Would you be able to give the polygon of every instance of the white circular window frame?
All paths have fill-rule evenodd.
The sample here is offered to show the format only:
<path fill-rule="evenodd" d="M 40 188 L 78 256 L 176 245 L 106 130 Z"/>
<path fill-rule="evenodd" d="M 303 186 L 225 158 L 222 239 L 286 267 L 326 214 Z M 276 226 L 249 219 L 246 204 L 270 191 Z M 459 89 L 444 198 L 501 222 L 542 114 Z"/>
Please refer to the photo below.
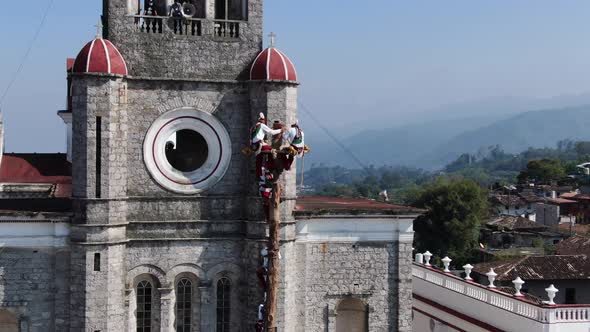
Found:
<path fill-rule="evenodd" d="M 224 176 L 229 166 L 231 157 L 231 142 L 229 134 L 221 122 L 211 114 L 189 107 L 185 107 L 170 111 L 162 115 L 152 123 L 145 137 L 143 147 L 144 162 L 152 178 L 163 187 L 171 191 L 182 194 L 198 194 L 212 187 Z M 170 164 L 165 155 L 165 145 L 169 137 L 174 133 L 184 129 L 192 130 L 202 135 L 208 146 L 208 155 L 206 160 L 200 168 L 190 172 L 183 172 L 176 169 Z"/>

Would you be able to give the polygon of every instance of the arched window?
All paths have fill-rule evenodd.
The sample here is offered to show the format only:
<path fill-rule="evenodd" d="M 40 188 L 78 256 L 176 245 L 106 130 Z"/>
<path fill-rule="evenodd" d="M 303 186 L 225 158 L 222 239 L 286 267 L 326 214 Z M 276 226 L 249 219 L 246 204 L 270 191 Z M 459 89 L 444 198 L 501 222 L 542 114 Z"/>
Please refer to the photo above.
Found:
<path fill-rule="evenodd" d="M 230 332 L 230 305 L 231 283 L 229 279 L 224 277 L 218 280 L 217 285 L 217 314 L 216 318 L 217 328 L 216 332 Z"/>
<path fill-rule="evenodd" d="M 367 307 L 361 300 L 353 298 L 348 298 L 341 301 L 338 305 L 336 309 L 337 316 L 336 321 L 336 332 L 368 332 L 367 321 Z"/>
<path fill-rule="evenodd" d="M 144 0 L 143 7 L 143 12 L 142 14 L 150 16 L 167 16 L 167 5 L 166 0 Z"/>
<path fill-rule="evenodd" d="M 216 0 L 215 5 L 215 19 L 224 20 L 247 20 L 247 0 Z"/>
<path fill-rule="evenodd" d="M 136 295 L 136 303 L 137 307 L 136 314 L 136 320 L 137 332 L 151 332 L 152 300 L 152 284 L 146 280 L 140 282 L 137 286 Z"/>
<path fill-rule="evenodd" d="M 176 287 L 176 332 L 191 332 L 192 316 L 192 284 L 189 279 L 183 278 L 178 281 Z"/>

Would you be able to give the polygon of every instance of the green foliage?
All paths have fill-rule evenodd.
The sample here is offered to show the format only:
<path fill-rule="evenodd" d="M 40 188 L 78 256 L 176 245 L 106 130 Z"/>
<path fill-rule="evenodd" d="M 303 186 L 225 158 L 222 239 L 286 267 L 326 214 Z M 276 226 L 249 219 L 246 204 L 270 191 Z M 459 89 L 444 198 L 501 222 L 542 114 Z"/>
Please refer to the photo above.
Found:
<path fill-rule="evenodd" d="M 539 160 L 532 160 L 528 162 L 526 169 L 521 172 L 518 176 L 518 181 L 521 183 L 531 182 L 548 184 L 553 181 L 557 181 L 566 176 L 566 171 L 560 160 L 554 159 L 543 159 Z"/>
<path fill-rule="evenodd" d="M 316 194 L 320 196 L 339 197 L 353 197 L 354 195 L 354 191 L 352 187 L 346 185 L 336 184 L 330 184 L 325 186 L 318 192 Z"/>
<path fill-rule="evenodd" d="M 495 185 L 502 185 L 513 184 L 517 179 L 526 182 L 530 180 L 547 181 L 558 180 L 567 174 L 577 173 L 576 165 L 590 160 L 590 155 L 585 155 L 589 146 L 590 142 L 577 142 L 570 140 L 557 141 L 556 148 L 531 148 L 519 154 L 508 154 L 498 145 L 494 145 L 480 149 L 476 154 L 463 154 L 449 164 L 440 172 L 429 172 L 410 167 L 369 167 L 365 169 L 349 169 L 342 167 L 328 167 L 324 165 L 313 165 L 311 169 L 305 172 L 305 185 L 313 187 L 314 191 L 306 194 L 327 196 L 346 197 L 363 197 L 377 199 L 380 191 L 387 190 L 391 202 L 411 205 L 421 191 L 421 186 L 436 177 L 445 177 L 453 179 L 471 179 L 483 187 L 488 188 Z M 561 165 L 557 165 L 556 159 L 561 161 Z"/>
<path fill-rule="evenodd" d="M 529 162 L 535 160 L 549 159 L 562 161 L 562 166 L 566 174 L 572 174 L 577 172 L 574 166 L 586 161 L 590 161 L 590 155 L 586 155 L 590 146 L 590 142 L 575 142 L 571 140 L 562 140 L 557 143 L 557 149 L 547 148 L 530 148 L 517 155 L 505 153 L 500 146 L 496 145 L 481 150 L 476 154 L 463 154 L 444 168 L 445 173 L 450 176 L 457 175 L 474 180 L 483 186 L 488 186 L 496 182 L 505 183 L 513 183 L 522 170 L 526 168 Z M 522 176 L 519 180 L 527 180 L 525 175 Z"/>
<path fill-rule="evenodd" d="M 488 208 L 486 191 L 473 181 L 465 179 L 459 179 L 451 180 L 447 178 L 438 178 L 426 186 L 414 203 L 416 207 L 424 208 L 428 211 L 414 222 L 415 238 L 415 245 L 419 252 L 429 250 L 435 255 L 442 257 L 447 255 L 453 259 L 456 264 L 461 264 L 469 258 L 478 244 L 479 229 L 482 221 L 486 216 Z"/>
<path fill-rule="evenodd" d="M 344 197 L 361 197 L 377 199 L 381 190 L 387 190 L 393 202 L 398 203 L 407 203 L 406 197 L 413 197 L 421 184 L 430 179 L 430 174 L 418 169 L 405 167 L 393 167 L 369 168 L 363 171 L 366 173 L 357 173 L 361 170 L 349 170 L 339 167 L 331 168 L 322 167 L 318 168 L 314 168 L 306 172 L 305 182 L 313 186 L 319 188 L 312 194 L 321 196 Z"/>
<path fill-rule="evenodd" d="M 582 142 L 577 142 L 575 145 L 575 149 L 578 155 L 579 156 L 590 155 L 590 142 L 584 141 L 580 141 Z"/>
<path fill-rule="evenodd" d="M 547 255 L 555 255 L 556 253 L 556 249 L 555 245 L 545 243 L 543 246 L 544 250 L 544 254 Z"/>
<path fill-rule="evenodd" d="M 533 239 L 531 243 L 533 247 L 537 248 L 541 248 L 544 247 L 544 243 L 543 239 L 540 236 L 534 239 Z"/>

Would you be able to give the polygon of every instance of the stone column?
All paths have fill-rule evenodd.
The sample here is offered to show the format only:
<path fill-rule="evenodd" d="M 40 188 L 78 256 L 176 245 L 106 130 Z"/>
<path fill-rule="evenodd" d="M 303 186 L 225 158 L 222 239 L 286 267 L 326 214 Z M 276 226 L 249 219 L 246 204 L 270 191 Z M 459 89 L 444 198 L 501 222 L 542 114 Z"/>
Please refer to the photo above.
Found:
<path fill-rule="evenodd" d="M 127 327 L 130 331 L 134 331 L 136 328 L 136 318 L 135 314 L 136 308 L 136 299 L 135 290 L 132 288 L 125 288 L 125 295 L 124 306 L 127 311 Z"/>
<path fill-rule="evenodd" d="M 22 332 L 29 332 L 29 324 L 26 318 L 21 318 L 19 322 L 19 327 L 20 327 L 19 331 Z"/>
<path fill-rule="evenodd" d="M 397 319 L 397 331 L 402 332 L 412 332 L 412 269 L 412 261 L 411 257 L 412 253 L 412 243 L 404 241 L 404 237 L 400 235 L 400 241 L 398 245 L 397 270 L 398 288 L 397 294 L 390 294 L 391 306 L 396 306 L 398 316 Z M 390 314 L 396 310 L 392 308 L 394 310 L 390 310 Z"/>
<path fill-rule="evenodd" d="M 199 292 L 201 297 L 200 301 L 201 307 L 201 312 L 200 316 L 201 320 L 201 330 L 202 332 L 215 330 L 215 308 L 212 306 L 214 305 L 211 297 L 213 288 L 211 281 L 204 281 L 199 288 Z"/>
<path fill-rule="evenodd" d="M 327 316 L 326 329 L 327 332 L 335 332 L 336 330 L 336 322 L 337 316 L 336 305 L 335 301 L 330 300 L 326 307 Z"/>
<path fill-rule="evenodd" d="M 126 247 L 127 187 L 127 120 L 126 105 L 122 103 L 117 92 L 124 85 L 123 78 L 103 76 L 81 75 L 72 77 L 72 202 L 74 214 L 70 234 L 71 251 L 70 268 L 70 329 L 89 331 L 126 331 L 127 311 L 124 305 L 125 274 L 127 270 L 125 262 Z"/>
<path fill-rule="evenodd" d="M 158 290 L 160 293 L 160 317 L 161 315 L 160 324 L 160 331 L 174 331 L 174 315 L 175 299 L 174 288 L 159 288 Z"/>

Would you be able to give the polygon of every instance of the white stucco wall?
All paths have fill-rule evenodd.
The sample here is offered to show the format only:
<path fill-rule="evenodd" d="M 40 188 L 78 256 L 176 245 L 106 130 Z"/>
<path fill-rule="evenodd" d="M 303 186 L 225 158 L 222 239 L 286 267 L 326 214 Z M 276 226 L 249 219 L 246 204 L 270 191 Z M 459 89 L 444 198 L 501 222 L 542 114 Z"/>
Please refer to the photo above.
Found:
<path fill-rule="evenodd" d="M 69 228 L 69 224 L 65 222 L 0 222 L 0 246 L 5 247 L 59 247 L 68 245 Z"/>

